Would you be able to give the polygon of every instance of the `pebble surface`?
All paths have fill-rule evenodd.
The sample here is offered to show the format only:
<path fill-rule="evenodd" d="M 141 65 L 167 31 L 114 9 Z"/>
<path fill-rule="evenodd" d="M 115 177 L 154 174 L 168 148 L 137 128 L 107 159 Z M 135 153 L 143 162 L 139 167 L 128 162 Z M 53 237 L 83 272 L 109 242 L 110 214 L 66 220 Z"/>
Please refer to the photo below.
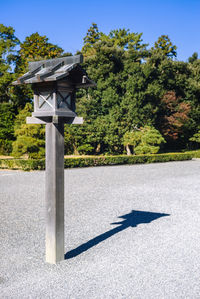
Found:
<path fill-rule="evenodd" d="M 169 298 L 200 298 L 200 181 L 200 160 L 192 161 L 161 163 L 138 165 L 85 168 L 65 170 L 65 239 L 66 259 L 55 265 L 45 264 L 45 211 L 44 192 L 45 172 L 0 171 L 0 177 L 0 277 L 0 298 L 78 298 L 82 299 L 107 298 L 150 298 L 154 299 Z"/>

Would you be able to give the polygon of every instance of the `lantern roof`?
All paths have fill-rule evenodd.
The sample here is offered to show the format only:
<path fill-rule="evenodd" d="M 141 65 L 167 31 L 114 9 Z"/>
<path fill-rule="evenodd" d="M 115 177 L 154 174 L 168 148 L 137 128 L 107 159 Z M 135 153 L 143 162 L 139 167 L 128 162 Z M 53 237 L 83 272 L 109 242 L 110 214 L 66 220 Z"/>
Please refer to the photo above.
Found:
<path fill-rule="evenodd" d="M 82 88 L 91 87 L 97 85 L 93 81 L 89 79 L 86 72 L 80 65 L 81 62 L 83 62 L 83 55 L 77 55 L 75 56 L 69 56 L 60 58 L 30 62 L 28 66 L 29 71 L 15 81 L 14 80 L 13 85 L 27 84 L 31 84 L 56 81 L 60 80 L 69 79 L 72 85 L 73 85 L 77 88 Z"/>

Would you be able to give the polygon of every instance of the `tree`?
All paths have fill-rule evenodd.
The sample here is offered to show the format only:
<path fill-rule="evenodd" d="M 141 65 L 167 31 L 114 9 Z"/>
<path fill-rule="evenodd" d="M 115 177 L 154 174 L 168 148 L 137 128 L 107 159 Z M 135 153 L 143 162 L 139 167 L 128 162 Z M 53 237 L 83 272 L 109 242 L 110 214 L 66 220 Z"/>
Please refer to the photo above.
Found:
<path fill-rule="evenodd" d="M 134 154 L 154 154 L 158 152 L 160 148 L 160 145 L 164 144 L 165 140 L 159 132 L 159 131 L 154 128 L 149 126 L 145 126 L 145 127 L 128 132 L 125 133 L 124 138 L 124 146 L 125 144 L 127 150 L 127 154 L 129 155 L 131 154 L 130 145 L 133 149 Z"/>
<path fill-rule="evenodd" d="M 192 64 L 174 60 L 177 54 L 177 48 L 171 41 L 167 35 L 160 36 L 151 49 L 147 50 L 146 45 L 142 42 L 142 33 L 135 33 L 125 29 L 113 30 L 107 35 L 99 31 L 97 27 L 93 27 L 88 38 L 88 51 L 81 50 L 86 58 L 84 65 L 89 75 L 97 84 L 96 89 L 90 89 L 86 92 L 79 93 L 77 108 L 83 115 L 86 123 L 81 128 L 77 128 L 74 135 L 76 140 L 75 144 L 78 149 L 82 144 L 85 148 L 89 148 L 89 144 L 93 149 L 93 153 L 123 153 L 123 137 L 126 132 L 132 130 L 132 123 L 140 128 L 147 126 L 154 127 L 164 134 L 168 147 L 175 146 L 178 148 L 186 147 L 190 137 L 194 134 L 200 118 L 200 110 L 199 106 L 200 90 L 198 81 L 200 80 L 200 60 L 196 59 Z M 170 108 L 165 104 L 163 98 L 172 91 L 173 91 L 177 100 Z"/>
<path fill-rule="evenodd" d="M 96 23 L 92 23 L 92 25 L 88 30 L 86 35 L 83 40 L 84 40 L 84 47 L 90 46 L 95 44 L 100 38 L 101 34 L 99 31 L 98 27 Z"/>
<path fill-rule="evenodd" d="M 0 24 L 0 103 L 4 103 L 3 102 L 7 103 L 12 101 L 13 95 L 10 86 L 15 77 L 12 73 L 11 65 L 15 63 L 16 59 L 16 46 L 19 45 L 19 41 L 15 35 L 15 30 L 11 27 L 7 27 L 2 24 Z"/>
<path fill-rule="evenodd" d="M 177 47 L 174 45 L 173 45 L 168 35 L 161 35 L 158 39 L 154 44 L 154 51 L 156 51 L 156 52 L 164 55 L 170 58 L 173 58 L 177 56 L 177 51 L 176 53 Z"/>
<path fill-rule="evenodd" d="M 16 58 L 16 48 L 19 44 L 19 40 L 15 35 L 15 31 L 11 26 L 7 27 L 0 23 L 0 125 L 0 150 L 1 154 L 9 154 L 12 150 L 12 142 L 14 139 L 14 127 L 13 125 L 16 112 L 16 108 L 12 104 L 14 97 L 12 91 L 11 84 L 14 80 L 15 76 L 12 72 L 12 66 L 14 65 Z"/>
<path fill-rule="evenodd" d="M 198 132 L 193 135 L 189 140 L 199 144 L 200 142 L 200 130 L 198 130 Z"/>
<path fill-rule="evenodd" d="M 196 52 L 187 62 L 176 61 L 176 48 L 167 35 L 162 35 L 155 43 L 153 48 L 147 50 L 147 44 L 143 44 L 142 33 L 136 33 L 124 28 L 110 31 L 109 35 L 99 31 L 97 24 L 92 23 L 84 39 L 84 44 L 81 52 L 85 57 L 83 65 L 87 72 L 89 77 L 97 83 L 97 87 L 77 91 L 77 114 L 84 117 L 84 124 L 80 126 L 68 126 L 65 135 L 65 153 L 102 154 L 102 153 L 119 154 L 124 152 L 124 142 L 132 138 L 133 125 L 138 128 L 153 127 L 162 133 L 167 141 L 168 148 L 172 145 L 181 148 L 190 145 L 189 138 L 195 134 L 200 126 L 200 108 L 199 104 L 200 94 L 200 61 Z M 12 81 L 27 71 L 29 61 L 53 58 L 70 55 L 70 53 L 64 53 L 62 49 L 56 45 L 50 43 L 48 38 L 37 33 L 31 34 L 21 44 L 17 54 L 15 50 L 19 42 L 14 34 L 14 29 L 3 26 L 0 30 L 5 33 L 0 35 L 0 55 L 2 52 L 0 63 L 0 101 L 13 103 L 21 111 L 25 104 L 32 101 L 32 89 L 28 86 L 11 86 Z M 28 141 L 25 123 L 20 125 L 17 137 L 20 152 L 30 152 L 30 157 L 40 155 L 40 144 L 35 144 L 35 153 L 32 149 L 27 151 Z M 158 147 L 146 142 L 135 145 L 126 144 L 126 149 L 143 152 L 158 150 L 150 146 Z M 40 126 L 37 126 L 39 131 L 33 131 L 34 138 L 43 139 Z M 9 138 L 13 141 L 13 136 L 8 134 Z M 22 149 L 22 142 L 27 145 Z M 15 67 L 15 73 L 11 73 Z M 28 129 L 33 128 L 29 124 Z M 25 135 L 27 140 L 23 141 Z"/>
<path fill-rule="evenodd" d="M 20 49 L 18 53 L 18 58 L 16 72 L 20 75 L 27 71 L 28 63 L 30 61 L 42 60 L 55 58 L 61 56 L 62 52 L 63 54 L 63 49 L 49 42 L 49 40 L 46 36 L 42 36 L 37 32 L 26 37 L 24 42 L 20 44 Z"/>
<path fill-rule="evenodd" d="M 136 129 L 137 130 L 132 131 L 128 131 L 124 134 L 123 139 L 123 143 L 126 149 L 127 153 L 127 155 L 131 155 L 132 154 L 131 149 L 132 148 L 134 149 L 138 144 L 139 146 L 139 144 L 141 140 L 141 131 Z"/>
<path fill-rule="evenodd" d="M 86 92 L 79 93 L 77 99 L 77 112 L 83 115 L 85 121 L 83 126 L 75 129 L 76 143 L 77 149 L 82 149 L 83 144 L 84 150 L 88 152 L 93 148 L 92 153 L 123 153 L 122 137 L 127 130 L 127 126 L 126 115 L 124 115 L 123 107 L 120 107 L 126 90 L 126 80 L 129 75 L 127 71 L 130 67 L 127 61 L 136 61 L 140 64 L 144 56 L 143 50 L 145 49 L 146 45 L 142 43 L 142 34 L 134 33 L 125 29 L 113 30 L 107 35 L 99 31 L 97 26 L 88 32 L 93 34 L 85 39 L 88 48 L 85 43 L 82 52 L 85 58 L 83 66 L 87 71 L 89 77 L 97 83 L 97 88 L 90 89 Z"/>
<path fill-rule="evenodd" d="M 15 35 L 15 31 L 12 26 L 7 27 L 2 24 L 0 24 L 0 57 L 1 61 L 6 62 L 9 64 L 15 59 L 16 46 L 19 45 L 20 41 L 19 40 Z"/>
<path fill-rule="evenodd" d="M 163 109 L 163 113 L 160 116 L 160 129 L 167 142 L 172 145 L 176 143 L 178 140 L 185 126 L 189 120 L 189 112 L 191 111 L 191 107 L 190 104 L 184 101 L 179 97 L 177 97 L 174 91 L 170 91 L 165 94 L 161 100 L 162 105 Z"/>
<path fill-rule="evenodd" d="M 42 60 L 54 58 L 59 57 L 62 55 L 67 56 L 70 54 L 68 53 L 63 53 L 63 49 L 49 42 L 49 40 L 46 36 L 42 36 L 37 32 L 25 37 L 25 41 L 20 44 L 20 48 L 16 60 L 15 75 L 16 79 L 28 71 L 28 63 L 31 61 Z M 33 94 L 32 90 L 29 85 L 22 85 L 18 86 L 12 87 L 13 91 L 13 101 L 21 110 L 27 102 L 31 102 L 32 98 L 33 98 Z"/>
<path fill-rule="evenodd" d="M 197 129 L 200 128 L 200 107 L 199 103 L 200 95 L 200 84 L 199 86 L 200 78 L 200 59 L 195 59 L 192 63 L 188 63 L 188 68 L 190 72 L 187 77 L 187 79 L 185 85 L 185 95 L 186 97 L 189 101 L 191 108 L 191 110 L 189 114 L 189 119 L 187 123 L 187 128 L 188 128 L 187 132 L 184 132 L 184 136 L 187 138 L 186 141 L 188 144 L 188 139 L 196 133 L 197 133 Z M 192 144 L 190 143 L 187 145 L 189 146 Z"/>
<path fill-rule="evenodd" d="M 188 58 L 188 62 L 191 63 L 195 62 L 198 58 L 198 53 L 196 52 L 194 52 L 192 56 Z"/>
<path fill-rule="evenodd" d="M 1 103 L 0 106 L 0 125 L 0 154 L 9 154 L 12 150 L 12 143 L 15 138 L 14 135 L 14 126 L 15 112 L 16 114 L 15 108 L 12 104 L 8 103 Z"/>
<path fill-rule="evenodd" d="M 14 132 L 16 139 L 17 140 L 13 142 L 13 148 L 12 155 L 16 157 L 25 156 L 29 158 L 40 158 L 44 157 L 45 153 L 45 130 L 44 125 L 27 125 L 26 122 L 26 117 L 31 115 L 32 107 L 31 103 L 27 103 L 24 109 L 20 111 L 16 118 L 15 123 Z"/>
<path fill-rule="evenodd" d="M 75 149 L 75 144 L 74 146 L 75 140 L 74 140 L 75 138 L 73 134 L 71 129 L 72 127 L 73 126 L 65 125 L 64 134 L 64 154 L 67 155 L 72 155 L 74 153 Z"/>

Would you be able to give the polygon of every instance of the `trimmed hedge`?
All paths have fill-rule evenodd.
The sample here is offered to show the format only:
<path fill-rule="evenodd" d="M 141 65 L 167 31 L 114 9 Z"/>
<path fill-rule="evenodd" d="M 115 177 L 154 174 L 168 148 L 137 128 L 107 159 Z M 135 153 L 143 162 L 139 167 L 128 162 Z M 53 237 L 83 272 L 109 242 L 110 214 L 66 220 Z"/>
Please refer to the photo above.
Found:
<path fill-rule="evenodd" d="M 127 155 L 113 156 L 88 157 L 66 158 L 65 161 L 65 168 L 82 167 L 94 166 L 115 165 L 136 164 L 152 163 L 157 162 L 179 161 L 187 160 L 191 160 L 192 158 L 191 154 L 185 153 L 172 153 L 168 154 L 161 154 L 143 155 L 125 156 Z"/>
<path fill-rule="evenodd" d="M 200 156 L 200 152 L 175 153 L 143 155 L 137 155 L 129 156 L 125 155 L 113 156 L 102 156 L 80 157 L 72 157 L 64 159 L 64 168 L 86 167 L 112 165 L 138 164 L 147 163 L 163 162 L 176 161 L 190 160 L 194 157 Z M 21 169 L 26 171 L 35 170 L 45 170 L 45 159 L 0 159 L 0 169 Z"/>
<path fill-rule="evenodd" d="M 17 170 L 19 169 L 27 171 L 34 170 L 44 170 L 45 168 L 45 159 L 0 159 L 0 169 L 10 169 Z"/>
<path fill-rule="evenodd" d="M 200 150 L 195 150 L 197 151 L 193 151 L 189 152 L 192 156 L 194 158 L 200 158 Z"/>

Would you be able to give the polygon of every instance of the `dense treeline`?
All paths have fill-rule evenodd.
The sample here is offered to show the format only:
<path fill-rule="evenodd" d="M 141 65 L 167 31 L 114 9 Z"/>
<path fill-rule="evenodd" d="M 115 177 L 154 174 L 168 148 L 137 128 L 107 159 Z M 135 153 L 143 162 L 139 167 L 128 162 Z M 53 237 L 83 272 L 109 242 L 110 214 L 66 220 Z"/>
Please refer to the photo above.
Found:
<path fill-rule="evenodd" d="M 135 33 L 125 29 L 113 30 L 107 35 L 99 31 L 96 24 L 92 24 L 85 36 L 83 46 L 80 52 L 84 57 L 83 67 L 87 70 L 89 77 L 97 83 L 97 87 L 86 90 L 79 90 L 77 94 L 77 114 L 83 116 L 85 121 L 82 126 L 66 126 L 65 145 L 67 154 L 121 154 L 127 152 L 127 154 L 154 153 L 161 151 L 179 150 L 196 148 L 200 139 L 200 61 L 196 52 L 185 62 L 176 60 L 177 48 L 172 43 L 167 35 L 161 35 L 151 48 L 142 41 L 142 33 Z M 27 155 L 31 157 L 42 157 L 44 153 L 44 126 L 25 125 L 25 117 L 32 112 L 32 92 L 30 86 L 11 86 L 13 81 L 27 71 L 29 61 L 72 55 L 56 45 L 51 44 L 46 36 L 41 36 L 37 33 L 32 34 L 21 43 L 16 36 L 13 28 L 0 25 L 0 120 L 1 124 L 0 133 L 0 150 L 2 154 L 11 153 L 16 156 Z"/>

